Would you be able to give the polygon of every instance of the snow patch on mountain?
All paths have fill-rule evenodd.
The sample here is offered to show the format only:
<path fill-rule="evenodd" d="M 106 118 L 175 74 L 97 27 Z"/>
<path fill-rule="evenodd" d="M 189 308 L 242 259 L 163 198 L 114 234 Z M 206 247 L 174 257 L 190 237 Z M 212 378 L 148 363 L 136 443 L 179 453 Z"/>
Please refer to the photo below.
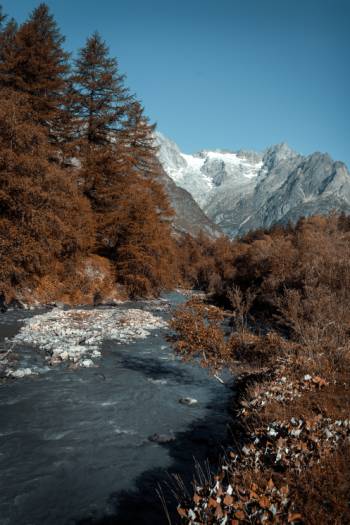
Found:
<path fill-rule="evenodd" d="M 177 185 L 189 191 L 200 206 L 205 207 L 209 202 L 216 189 L 225 182 L 239 184 L 256 177 L 263 165 L 261 156 L 254 152 L 235 152 L 218 150 L 212 151 L 204 150 L 198 153 L 191 155 L 182 153 L 176 144 L 158 132 L 156 135 L 156 142 L 159 147 L 159 158 L 164 169 Z"/>

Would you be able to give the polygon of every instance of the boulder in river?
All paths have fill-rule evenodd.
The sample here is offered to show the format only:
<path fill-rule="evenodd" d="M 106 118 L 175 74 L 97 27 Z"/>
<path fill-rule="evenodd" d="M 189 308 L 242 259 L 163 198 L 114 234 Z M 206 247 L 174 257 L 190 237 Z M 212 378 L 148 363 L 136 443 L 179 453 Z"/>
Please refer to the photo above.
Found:
<path fill-rule="evenodd" d="M 198 403 L 198 400 L 194 398 L 188 397 L 184 397 L 186 398 L 181 398 L 179 399 L 179 403 L 190 406 Z"/>
<path fill-rule="evenodd" d="M 148 438 L 149 440 L 150 441 L 158 443 L 168 443 L 174 441 L 176 439 L 173 433 L 170 432 L 169 434 L 160 434 L 156 433 L 151 436 Z"/>
<path fill-rule="evenodd" d="M 35 374 L 31 368 L 20 368 L 16 370 L 8 369 L 6 373 L 6 374 L 8 377 L 19 378 L 23 378 L 23 377 Z"/>
<path fill-rule="evenodd" d="M 95 366 L 94 362 L 90 359 L 83 359 L 80 363 L 81 366 L 87 368 L 93 367 Z"/>

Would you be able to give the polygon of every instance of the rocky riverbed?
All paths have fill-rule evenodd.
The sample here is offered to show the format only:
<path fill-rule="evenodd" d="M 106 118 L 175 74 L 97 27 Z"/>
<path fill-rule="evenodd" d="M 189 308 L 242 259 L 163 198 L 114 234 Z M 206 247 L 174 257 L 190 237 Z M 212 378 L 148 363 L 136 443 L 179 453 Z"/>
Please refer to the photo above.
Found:
<path fill-rule="evenodd" d="M 159 483 L 164 488 L 172 473 L 179 473 L 189 484 L 193 476 L 194 458 L 202 462 L 220 450 L 228 419 L 227 405 L 231 395 L 230 389 L 211 378 L 206 371 L 195 365 L 182 363 L 168 346 L 165 338 L 170 307 L 184 300 L 183 295 L 174 293 L 159 301 L 128 303 L 114 307 L 66 310 L 58 308 L 47 311 L 9 311 L 0 317 L 0 348 L 7 377 L 0 387 L 0 481 L 2 488 L 0 495 L 0 525 L 59 525 L 119 523 L 162 524 L 167 522 L 156 489 Z M 176 512 L 176 501 L 168 506 Z M 86 366 L 85 360 L 91 360 L 93 364 Z"/>
<path fill-rule="evenodd" d="M 100 347 L 105 339 L 113 340 L 120 344 L 146 338 L 152 330 L 166 327 L 166 321 L 160 317 L 149 311 L 135 308 L 112 308 L 73 309 L 67 310 L 55 308 L 47 312 L 25 319 L 20 331 L 11 339 L 6 340 L 7 347 L 0 362 L 2 366 L 2 373 L 4 377 L 20 378 L 38 373 L 37 369 L 25 368 L 16 365 L 20 360 L 16 358 L 16 347 L 23 345 L 29 345 L 37 350 L 42 351 L 47 365 L 52 366 L 67 362 L 71 368 L 98 366 L 98 361 L 101 356 Z M 156 305 L 151 301 L 149 306 L 161 310 L 166 309 L 168 303 L 159 301 Z"/>

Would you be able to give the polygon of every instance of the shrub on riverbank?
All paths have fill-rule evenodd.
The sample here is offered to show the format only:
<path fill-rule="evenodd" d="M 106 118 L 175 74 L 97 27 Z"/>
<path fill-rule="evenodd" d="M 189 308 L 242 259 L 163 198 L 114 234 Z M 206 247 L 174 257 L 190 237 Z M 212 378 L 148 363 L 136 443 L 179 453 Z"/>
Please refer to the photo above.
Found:
<path fill-rule="evenodd" d="M 220 523 L 227 517 L 233 523 L 348 523 L 350 519 L 348 494 L 350 489 L 349 471 L 350 405 L 350 317 L 348 306 L 350 299 L 350 224 L 348 218 L 332 216 L 327 218 L 315 217 L 301 220 L 295 227 L 277 228 L 264 232 L 258 232 L 232 244 L 232 268 L 221 272 L 215 284 L 207 282 L 204 287 L 212 292 L 211 298 L 217 304 L 226 305 L 226 311 L 209 304 L 190 302 L 176 313 L 172 325 L 176 332 L 175 348 L 186 358 L 200 358 L 203 364 L 216 371 L 226 366 L 235 374 L 243 374 L 247 385 L 244 396 L 240 400 L 237 413 L 242 429 L 239 446 L 234 443 L 223 462 L 221 471 L 204 486 L 197 482 L 193 500 L 182 502 L 178 512 L 187 522 Z M 223 317 L 231 319 L 231 330 L 223 329 L 221 323 Z"/>

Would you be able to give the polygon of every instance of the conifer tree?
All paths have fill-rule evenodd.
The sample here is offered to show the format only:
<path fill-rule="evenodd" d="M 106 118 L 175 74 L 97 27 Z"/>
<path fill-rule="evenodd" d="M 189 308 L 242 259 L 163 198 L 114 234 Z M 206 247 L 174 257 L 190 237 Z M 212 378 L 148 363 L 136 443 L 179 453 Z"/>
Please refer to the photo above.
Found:
<path fill-rule="evenodd" d="M 156 157 L 153 135 L 154 128 L 144 115 L 142 106 L 129 92 L 124 83 L 124 76 L 119 73 L 117 60 L 110 57 L 108 47 L 96 32 L 87 41 L 76 61 L 73 79 L 76 91 L 76 120 L 79 130 L 81 151 L 83 159 L 83 176 L 85 183 L 85 193 L 90 199 L 97 220 L 97 245 L 99 253 L 115 261 L 119 280 L 126 284 L 131 294 L 147 295 L 158 291 L 170 282 L 171 253 L 174 247 L 170 232 L 170 222 L 171 211 L 163 189 L 157 181 L 160 167 Z"/>
<path fill-rule="evenodd" d="M 63 49 L 64 38 L 61 34 L 53 17 L 50 13 L 47 5 L 42 3 L 33 11 L 28 20 L 23 23 L 16 31 L 13 22 L 7 25 L 6 33 L 8 45 L 11 37 L 11 44 L 2 48 L 0 64 L 0 85 L 23 93 L 29 96 L 29 100 L 41 123 L 50 129 L 52 137 L 54 135 L 55 121 L 60 118 L 62 107 L 67 74 L 69 70 L 68 55 Z"/>
<path fill-rule="evenodd" d="M 118 200 L 118 219 L 116 223 L 117 240 L 115 248 L 115 256 L 117 275 L 120 281 L 126 285 L 130 295 L 134 297 L 147 296 L 156 294 L 165 288 L 169 288 L 177 282 L 177 274 L 175 248 L 175 244 L 171 234 L 171 222 L 165 218 L 165 196 L 160 187 L 154 188 L 154 182 L 147 180 L 135 180 L 128 184 Z M 161 210 L 159 206 L 159 195 L 164 199 Z M 160 195 L 156 193 L 161 190 Z"/>
<path fill-rule="evenodd" d="M 132 159 L 133 165 L 146 176 L 158 176 L 159 172 L 159 164 L 156 157 L 157 148 L 154 143 L 154 135 L 155 125 L 150 124 L 148 119 L 145 117 L 143 108 L 139 101 L 135 100 L 127 107 L 127 119 L 124 125 L 125 129 L 124 133 Z"/>
<path fill-rule="evenodd" d="M 0 76 L 4 70 L 6 57 L 12 52 L 14 47 L 15 37 L 18 27 L 16 22 L 14 19 L 6 20 L 9 18 L 3 12 L 2 6 L 0 6 Z"/>
<path fill-rule="evenodd" d="M 40 124 L 32 107 L 30 97 L 4 87 L 0 92 L 1 101 L 0 110 L 0 290 L 7 298 L 12 289 L 37 282 L 40 277 L 54 272 L 59 264 L 64 265 L 67 261 L 71 261 L 80 254 L 85 254 L 93 247 L 94 225 L 89 203 L 79 192 L 74 175 L 69 173 L 63 173 L 58 166 L 49 162 L 52 148 L 48 141 L 48 130 Z"/>
<path fill-rule="evenodd" d="M 96 31 L 92 36 L 88 38 L 85 47 L 81 49 L 75 64 L 74 80 L 76 88 L 76 99 L 77 119 L 81 124 L 81 136 L 90 144 L 98 146 L 110 144 L 112 136 L 123 129 L 126 118 L 126 111 L 132 98 L 124 84 L 124 76 L 119 73 L 117 59 L 109 57 L 109 48 Z"/>

